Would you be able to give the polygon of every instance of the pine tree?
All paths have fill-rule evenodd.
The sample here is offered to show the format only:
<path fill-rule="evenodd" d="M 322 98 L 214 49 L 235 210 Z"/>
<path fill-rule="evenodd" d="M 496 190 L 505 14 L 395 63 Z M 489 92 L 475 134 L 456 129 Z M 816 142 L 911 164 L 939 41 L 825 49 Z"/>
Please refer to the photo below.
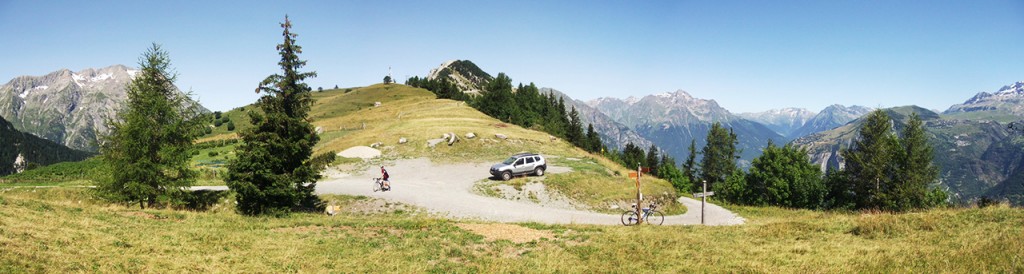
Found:
<path fill-rule="evenodd" d="M 701 166 L 701 179 L 707 182 L 708 189 L 716 189 L 712 186 L 719 182 L 724 182 L 727 176 L 731 175 L 737 168 L 735 160 L 739 158 L 736 149 L 738 142 L 735 134 L 730 130 L 726 130 L 721 124 L 716 122 L 708 133 L 707 142 L 702 152 L 703 156 Z"/>
<path fill-rule="evenodd" d="M 138 202 L 141 209 L 164 201 L 171 202 L 181 197 L 178 193 L 184 188 L 192 185 L 197 173 L 190 169 L 193 141 L 202 134 L 203 127 L 199 115 L 198 104 L 188 101 L 186 95 L 177 94 L 174 83 L 177 76 L 170 72 L 169 54 L 156 44 L 140 57 L 140 74 L 127 85 L 127 102 L 125 108 L 118 112 L 116 120 L 108 121 L 110 133 L 101 147 L 101 152 L 113 171 L 111 181 L 101 183 L 97 190 L 110 200 L 129 203 Z"/>
<path fill-rule="evenodd" d="M 313 147 L 320 139 L 307 117 L 313 101 L 310 94 L 311 88 L 303 82 L 304 79 L 317 76 L 315 72 L 300 72 L 307 62 L 299 59 L 301 47 L 295 44 L 296 34 L 290 32 L 291 23 L 287 16 L 282 24 L 284 41 L 277 46 L 281 56 L 280 64 L 284 75 L 276 74 L 269 76 L 258 85 L 257 93 L 266 93 L 256 102 L 261 111 L 248 111 L 253 127 L 238 134 L 244 142 L 236 148 L 236 158 L 229 165 L 227 184 L 237 195 L 238 210 L 243 214 L 252 215 L 268 214 L 281 215 L 294 210 L 322 210 L 323 204 L 314 193 L 316 183 L 325 164 L 333 160 L 333 153 L 326 153 L 311 159 Z"/>
<path fill-rule="evenodd" d="M 899 199 L 895 202 L 897 210 L 903 210 L 928 207 L 928 185 L 938 180 L 938 169 L 933 163 L 933 156 L 932 147 L 928 144 L 923 122 L 917 114 L 913 113 L 903 131 L 900 142 L 902 157 L 898 163 L 898 185 L 896 189 L 896 195 Z"/>
<path fill-rule="evenodd" d="M 687 159 L 683 164 L 683 169 L 682 171 L 684 175 L 691 184 L 695 184 L 698 180 L 697 175 L 699 172 L 696 161 L 696 157 L 697 153 L 695 143 L 695 139 L 691 139 L 691 143 L 688 149 L 689 154 L 688 154 Z M 693 189 L 682 190 L 685 191 L 691 191 L 695 189 Z"/>
<path fill-rule="evenodd" d="M 600 152 L 603 145 L 600 138 L 598 134 L 595 130 L 592 124 L 588 124 L 588 127 L 586 135 L 586 145 L 585 149 L 590 152 L 595 153 Z"/>
<path fill-rule="evenodd" d="M 890 196 L 893 192 L 895 186 L 896 168 L 895 162 L 899 160 L 898 153 L 900 149 L 897 138 L 891 131 L 891 121 L 888 115 L 882 110 L 876 110 L 868 114 L 857 138 L 849 149 L 844 150 L 842 154 L 846 159 L 845 170 L 847 178 L 846 182 L 852 184 L 849 188 L 853 191 L 856 208 L 885 209 L 890 209 L 895 206 Z"/>
<path fill-rule="evenodd" d="M 571 110 L 569 113 L 569 123 L 567 129 L 566 138 L 571 143 L 579 147 L 583 147 L 584 135 L 582 126 L 582 122 L 579 117 L 579 113 L 576 109 L 575 106 L 571 106 Z"/>
<path fill-rule="evenodd" d="M 656 146 L 652 144 L 647 152 L 646 157 L 645 166 L 650 169 L 650 174 L 655 176 L 662 177 L 658 171 L 659 166 L 660 167 L 658 151 Z"/>

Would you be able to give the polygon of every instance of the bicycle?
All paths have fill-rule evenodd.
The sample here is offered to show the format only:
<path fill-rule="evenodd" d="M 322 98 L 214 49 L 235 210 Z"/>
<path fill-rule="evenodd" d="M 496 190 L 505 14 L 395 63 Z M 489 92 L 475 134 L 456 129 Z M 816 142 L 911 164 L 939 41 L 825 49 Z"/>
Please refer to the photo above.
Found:
<path fill-rule="evenodd" d="M 390 190 L 390 186 L 385 188 L 384 186 L 384 182 L 382 178 L 373 178 L 373 185 L 374 183 L 373 190 L 374 192 L 381 191 L 388 191 Z"/>
<path fill-rule="evenodd" d="M 664 214 L 656 210 L 658 204 L 651 203 L 648 208 L 643 208 L 642 210 L 643 218 L 644 222 L 656 225 L 662 225 L 664 220 Z M 633 210 L 626 211 L 622 214 L 621 219 L 622 224 L 626 226 L 636 225 L 638 222 L 637 214 L 635 210 L 636 204 L 632 205 Z"/>

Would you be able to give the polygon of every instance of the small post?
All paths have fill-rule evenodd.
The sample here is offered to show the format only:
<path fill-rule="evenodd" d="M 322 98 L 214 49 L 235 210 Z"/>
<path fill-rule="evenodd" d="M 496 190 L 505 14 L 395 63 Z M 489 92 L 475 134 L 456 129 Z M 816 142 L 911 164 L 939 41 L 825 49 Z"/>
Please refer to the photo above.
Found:
<path fill-rule="evenodd" d="M 637 225 L 642 224 L 643 220 L 642 209 L 642 197 L 640 185 L 641 169 L 640 163 L 639 165 L 638 163 L 637 175 L 636 179 L 637 195 L 637 200 L 636 209 L 635 207 L 637 214 L 638 221 L 637 219 Z"/>
<path fill-rule="evenodd" d="M 702 180 L 702 194 L 701 219 L 701 224 L 704 225 L 705 223 L 705 216 L 704 218 L 705 212 L 705 206 L 707 193 L 706 188 L 706 180 Z"/>

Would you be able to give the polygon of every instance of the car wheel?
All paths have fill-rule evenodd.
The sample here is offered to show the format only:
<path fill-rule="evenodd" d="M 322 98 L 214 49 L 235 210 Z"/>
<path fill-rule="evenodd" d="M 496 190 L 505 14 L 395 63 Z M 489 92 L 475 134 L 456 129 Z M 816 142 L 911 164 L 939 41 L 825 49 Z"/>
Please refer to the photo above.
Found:
<path fill-rule="evenodd" d="M 543 176 L 545 172 L 545 169 L 543 167 L 539 167 L 535 169 L 534 174 L 537 176 Z"/>
<path fill-rule="evenodd" d="M 507 171 L 506 171 L 501 174 L 501 176 L 502 180 L 507 181 L 511 179 L 512 177 L 512 176 L 511 172 Z"/>

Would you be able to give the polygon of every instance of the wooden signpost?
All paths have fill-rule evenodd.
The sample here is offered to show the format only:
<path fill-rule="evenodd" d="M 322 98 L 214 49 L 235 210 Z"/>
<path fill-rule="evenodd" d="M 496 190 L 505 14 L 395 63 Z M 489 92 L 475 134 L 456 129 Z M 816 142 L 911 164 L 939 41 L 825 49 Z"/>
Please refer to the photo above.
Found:
<path fill-rule="evenodd" d="M 708 192 L 706 189 L 706 181 L 702 179 L 702 192 L 698 193 L 693 193 L 694 198 L 701 198 L 702 205 L 701 206 L 701 224 L 703 225 L 705 224 L 705 220 L 704 216 L 705 210 L 704 211 L 706 201 L 706 197 L 714 195 L 714 192 Z"/>

